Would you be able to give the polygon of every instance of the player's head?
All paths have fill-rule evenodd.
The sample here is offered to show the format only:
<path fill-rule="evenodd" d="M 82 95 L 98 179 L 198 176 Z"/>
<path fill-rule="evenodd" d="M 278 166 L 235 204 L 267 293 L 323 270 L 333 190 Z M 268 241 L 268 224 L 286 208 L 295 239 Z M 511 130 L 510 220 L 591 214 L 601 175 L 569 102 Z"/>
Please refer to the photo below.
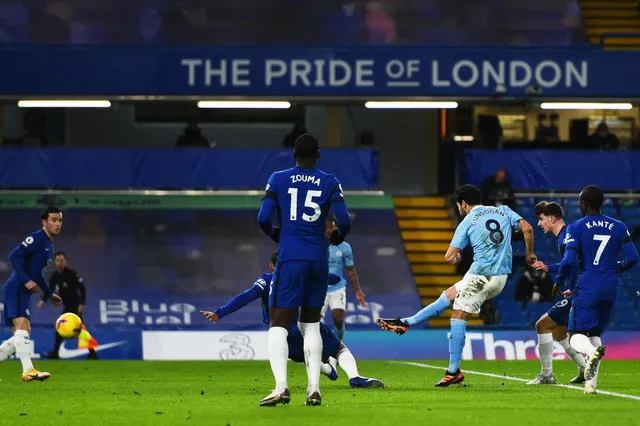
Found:
<path fill-rule="evenodd" d="M 313 167 L 315 167 L 317 161 L 320 157 L 319 142 L 313 135 L 307 133 L 300 136 L 294 141 L 294 156 L 298 164 Z"/>
<path fill-rule="evenodd" d="M 482 194 L 479 188 L 475 186 L 471 185 L 463 185 L 455 192 L 453 197 L 458 209 L 461 216 L 464 217 L 469 213 L 474 206 L 481 205 L 482 201 Z"/>
<path fill-rule="evenodd" d="M 589 185 L 584 188 L 581 192 L 579 196 L 580 210 L 583 216 L 590 214 L 599 214 L 604 201 L 604 194 L 602 190 L 598 187 L 593 185 Z"/>
<path fill-rule="evenodd" d="M 67 266 L 67 262 L 66 255 L 64 252 L 60 251 L 54 253 L 54 261 L 55 265 L 58 270 L 62 270 Z"/>
<path fill-rule="evenodd" d="M 331 233 L 332 230 L 336 228 L 336 225 L 334 220 L 330 215 L 327 219 L 326 224 L 326 228 L 327 234 Z"/>
<path fill-rule="evenodd" d="M 279 252 L 275 251 L 271 254 L 270 261 L 270 269 L 272 273 L 274 271 L 277 260 L 278 253 Z"/>
<path fill-rule="evenodd" d="M 57 236 L 61 232 L 61 228 L 63 219 L 61 210 L 54 206 L 48 206 L 41 214 L 41 220 L 43 228 L 49 236 Z"/>
<path fill-rule="evenodd" d="M 564 225 L 562 208 L 557 203 L 553 202 L 542 201 L 535 206 L 535 213 L 538 218 L 538 226 L 543 230 L 545 234 L 552 232 L 559 226 Z"/>

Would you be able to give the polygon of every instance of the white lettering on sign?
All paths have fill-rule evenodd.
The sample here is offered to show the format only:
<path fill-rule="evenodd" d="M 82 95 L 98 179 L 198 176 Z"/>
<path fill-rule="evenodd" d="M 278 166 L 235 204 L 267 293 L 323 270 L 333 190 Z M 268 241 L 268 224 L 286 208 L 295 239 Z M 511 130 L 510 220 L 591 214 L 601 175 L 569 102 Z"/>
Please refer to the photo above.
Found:
<path fill-rule="evenodd" d="M 192 314 L 197 311 L 196 306 L 186 303 L 176 303 L 170 304 L 164 303 L 154 304 L 144 303 L 137 300 L 107 299 L 99 301 L 100 321 L 103 324 L 129 324 L 133 325 L 138 324 L 150 325 L 169 324 L 180 324 L 187 325 L 192 323 Z"/>
<path fill-rule="evenodd" d="M 438 60 L 431 60 L 431 83 L 433 87 L 449 87 L 453 85 L 464 88 L 468 88 L 480 85 L 484 87 L 494 87 L 499 84 L 506 84 L 512 88 L 525 88 L 532 85 L 538 85 L 543 88 L 570 87 L 578 86 L 584 88 L 588 86 L 588 61 L 582 61 L 576 63 L 569 61 L 560 62 L 551 60 L 543 60 L 533 64 L 520 60 L 491 62 L 486 60 L 479 62 L 467 59 L 463 59 L 454 63 L 451 67 L 445 66 Z"/>
<path fill-rule="evenodd" d="M 287 79 L 291 87 L 342 87 L 353 83 L 357 87 L 370 87 L 374 86 L 373 75 L 374 60 L 358 60 L 353 63 L 340 59 L 317 59 L 312 61 L 305 59 L 293 59 L 288 62 L 278 59 L 266 59 L 265 64 L 265 84 L 268 88 L 279 81 Z"/>

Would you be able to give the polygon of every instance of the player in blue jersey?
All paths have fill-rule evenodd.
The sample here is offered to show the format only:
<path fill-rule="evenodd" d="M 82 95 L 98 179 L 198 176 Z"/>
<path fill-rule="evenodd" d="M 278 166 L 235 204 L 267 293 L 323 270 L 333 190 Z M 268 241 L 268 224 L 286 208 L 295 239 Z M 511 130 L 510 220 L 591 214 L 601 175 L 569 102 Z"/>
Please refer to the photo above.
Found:
<path fill-rule="evenodd" d="M 46 278 L 46 269 L 52 261 L 54 252 L 53 240 L 60 233 L 62 224 L 62 213 L 57 207 L 48 207 L 41 215 L 42 229 L 34 232 L 27 236 L 9 255 L 9 260 L 14 271 L 3 286 L 4 312 L 6 325 L 12 328 L 13 337 L 3 342 L 0 346 L 0 361 L 6 360 L 14 354 L 20 359 L 23 369 L 22 378 L 23 382 L 36 381 L 44 381 L 50 377 L 49 372 L 41 372 L 34 368 L 31 358 L 33 344 L 30 339 L 31 295 L 40 289 L 51 301 L 53 305 L 58 306 L 63 302 L 60 297 L 52 293 Z"/>
<path fill-rule="evenodd" d="M 316 406 L 321 404 L 319 385 L 322 351 L 322 340 L 320 330 L 321 311 L 326 297 L 328 281 L 328 243 L 325 233 L 326 219 L 332 209 L 337 225 L 329 237 L 330 244 L 337 245 L 342 243 L 351 226 L 351 220 L 343 196 L 342 188 L 337 178 L 316 168 L 316 164 L 320 156 L 319 144 L 316 138 L 308 133 L 297 138 L 294 144 L 296 167 L 273 173 L 268 181 L 258 217 L 259 225 L 264 232 L 279 244 L 278 258 L 270 288 L 270 302 L 269 357 L 276 384 L 274 391 L 260 402 L 260 406 L 271 406 L 291 401 L 287 382 L 288 332 L 299 310 L 298 327 L 304 339 L 305 362 L 308 375 L 308 383 L 306 405 Z M 272 225 L 272 217 L 277 213 L 280 227 Z"/>
<path fill-rule="evenodd" d="M 383 382 L 377 379 L 360 377 L 355 358 L 341 340 L 325 324 L 320 324 L 323 346 L 321 373 L 333 380 L 337 380 L 338 375 L 334 367 L 327 361 L 331 358 L 336 359 L 341 367 L 347 374 L 349 378 L 349 383 L 352 388 L 384 388 Z M 261 299 L 264 324 L 269 324 L 269 283 L 271 282 L 277 258 L 277 253 L 272 253 L 269 273 L 265 273 L 257 279 L 251 288 L 237 295 L 223 306 L 213 311 L 200 311 L 206 318 L 214 323 L 256 300 Z M 289 359 L 295 362 L 304 363 L 304 346 L 302 336 L 294 323 L 289 331 L 288 339 Z M 329 284 L 336 285 L 342 277 L 329 273 Z"/>
<path fill-rule="evenodd" d="M 585 394 L 597 393 L 597 377 L 601 360 L 605 354 L 605 349 L 602 345 L 601 337 L 609 322 L 616 297 L 619 280 L 618 274 L 631 268 L 638 262 L 638 254 L 625 224 L 613 218 L 601 214 L 601 208 L 604 201 L 604 193 L 596 186 L 586 186 L 579 195 L 580 210 L 584 217 L 576 221 L 569 226 L 565 240 L 567 248 L 559 267 L 559 272 L 554 281 L 560 286 L 570 275 L 573 268 L 578 265 L 579 259 L 583 259 L 583 271 L 575 287 L 566 293 L 573 293 L 573 303 L 569 318 L 570 344 L 576 351 L 588 357 L 585 372 Z M 617 260 L 621 250 L 626 257 L 622 260 Z"/>
<path fill-rule="evenodd" d="M 534 231 L 529 224 L 507 206 L 491 207 L 481 205 L 482 197 L 480 189 L 472 185 L 463 185 L 453 196 L 460 214 L 464 218 L 458 226 L 445 256 L 445 261 L 451 264 L 458 264 L 461 260 L 461 250 L 471 243 L 474 254 L 474 262 L 462 280 L 443 292 L 439 299 L 411 317 L 400 319 L 378 319 L 377 323 L 382 329 L 404 334 L 410 326 L 437 316 L 453 304 L 454 311 L 451 318 L 451 329 L 449 340 L 450 363 L 444 377 L 435 385 L 442 388 L 464 381 L 464 375 L 459 368 L 465 343 L 467 322 L 471 315 L 479 312 L 483 303 L 499 294 L 506 284 L 507 276 L 511 273 L 512 259 L 511 237 L 512 229 L 518 229 L 523 232 L 526 246 L 526 262 L 531 265 L 537 259 L 533 253 Z"/>
<path fill-rule="evenodd" d="M 328 286 L 327 294 L 321 314 L 323 319 L 327 310 L 331 310 L 332 315 L 337 334 L 340 339 L 343 339 L 345 329 L 344 322 L 344 318 L 346 306 L 346 281 L 343 274 L 345 270 L 352 284 L 357 301 L 362 307 L 366 307 L 366 303 L 365 296 L 361 289 L 353 258 L 353 254 L 351 246 L 346 241 L 336 246 L 332 245 L 329 248 L 329 272 L 335 274 L 341 278 L 339 282 Z M 332 218 L 327 219 L 327 233 L 329 236 L 336 226 Z"/>
<path fill-rule="evenodd" d="M 556 380 L 553 374 L 553 364 L 554 338 L 563 347 L 565 351 L 578 367 L 578 375 L 569 381 L 573 384 L 585 383 L 584 372 L 586 363 L 583 356 L 575 351 L 570 345 L 567 330 L 569 314 L 572 304 L 572 297 L 564 298 L 551 307 L 536 323 L 536 328 L 538 340 L 538 351 L 542 367 L 541 373 L 527 384 L 556 384 Z M 563 210 L 557 203 L 553 202 L 542 201 L 535 206 L 535 213 L 539 220 L 537 225 L 547 234 L 552 233 L 556 238 L 561 257 L 564 255 L 566 247 L 565 241 L 567 226 L 563 219 Z M 559 263 L 546 265 L 541 261 L 537 261 L 532 265 L 534 269 L 542 270 L 555 277 L 558 271 Z M 573 287 L 577 279 L 578 268 L 574 268 L 570 277 L 569 287 Z M 558 293 L 558 286 L 554 286 L 553 297 Z"/>

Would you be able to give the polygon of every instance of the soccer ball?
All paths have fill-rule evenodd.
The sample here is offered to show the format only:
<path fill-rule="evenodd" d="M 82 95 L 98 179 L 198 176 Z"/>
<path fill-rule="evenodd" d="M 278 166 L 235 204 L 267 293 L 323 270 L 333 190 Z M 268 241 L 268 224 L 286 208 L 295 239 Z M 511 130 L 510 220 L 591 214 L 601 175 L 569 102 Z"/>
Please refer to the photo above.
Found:
<path fill-rule="evenodd" d="M 76 337 L 80 334 L 82 327 L 82 322 L 81 318 L 77 315 L 73 313 L 63 313 L 57 320 L 55 326 L 57 333 L 65 339 L 72 339 Z"/>

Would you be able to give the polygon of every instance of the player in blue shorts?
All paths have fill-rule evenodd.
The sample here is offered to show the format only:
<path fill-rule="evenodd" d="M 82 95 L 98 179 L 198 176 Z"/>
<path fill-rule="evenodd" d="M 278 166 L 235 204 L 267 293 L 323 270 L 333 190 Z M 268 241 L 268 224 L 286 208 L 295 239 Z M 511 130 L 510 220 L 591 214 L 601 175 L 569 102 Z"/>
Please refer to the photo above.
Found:
<path fill-rule="evenodd" d="M 324 319 L 327 310 L 331 311 L 337 335 L 341 339 L 343 339 L 345 330 L 344 322 L 344 318 L 346 307 L 346 282 L 344 275 L 345 269 L 352 284 L 356 299 L 361 307 L 366 307 L 366 303 L 365 296 L 361 289 L 353 258 L 353 253 L 350 245 L 345 241 L 337 246 L 331 245 L 329 248 L 329 272 L 338 275 L 341 279 L 337 283 L 329 285 L 324 305 L 321 314 Z M 327 219 L 327 233 L 329 236 L 336 226 L 332 218 Z"/>
<path fill-rule="evenodd" d="M 355 359 L 350 351 L 331 329 L 322 323 L 320 325 L 323 347 L 321 373 L 335 381 L 339 376 L 333 366 L 327 361 L 331 358 L 336 359 L 341 367 L 347 374 L 349 378 L 349 383 L 352 388 L 384 388 L 383 382 L 377 379 L 360 377 Z M 237 295 L 223 306 L 213 311 L 200 311 L 206 318 L 214 323 L 256 300 L 261 299 L 264 324 L 269 324 L 269 283 L 271 282 L 277 258 L 277 252 L 271 255 L 270 273 L 266 273 L 259 277 L 251 288 Z M 295 323 L 289 331 L 288 339 L 289 359 L 295 362 L 304 363 L 304 350 L 303 339 Z M 335 285 L 342 279 L 338 276 L 330 273 L 329 278 L 329 283 Z"/>
<path fill-rule="evenodd" d="M 572 304 L 572 297 L 564 298 L 550 308 L 536 323 L 536 328 L 538 340 L 538 350 L 542 368 L 541 373 L 526 384 L 556 384 L 556 380 L 553 374 L 553 364 L 554 338 L 563 347 L 565 351 L 578 367 L 578 375 L 569 381 L 573 384 L 585 383 L 584 370 L 586 364 L 583 356 L 575 351 L 569 343 L 567 329 L 569 314 Z M 542 201 L 535 206 L 535 213 L 539 220 L 537 225 L 547 234 L 551 233 L 556 237 L 558 246 L 561 256 L 564 256 L 566 246 L 564 241 L 566 234 L 567 226 L 563 219 L 563 210 L 557 203 L 553 202 Z M 557 275 L 559 264 L 546 265 L 541 261 L 536 261 L 532 266 L 536 269 L 545 271 L 554 277 Z M 578 268 L 574 268 L 570 277 L 569 287 L 574 287 L 578 274 Z M 558 286 L 554 286 L 553 297 L 558 291 Z"/>
<path fill-rule="evenodd" d="M 462 185 L 453 196 L 463 220 L 458 226 L 445 256 L 445 261 L 451 264 L 458 264 L 461 260 L 461 251 L 470 243 L 474 253 L 474 262 L 463 279 L 443 292 L 439 299 L 411 317 L 400 319 L 378 319 L 377 323 L 382 329 L 403 334 L 413 325 L 439 315 L 452 304 L 454 309 L 451 319 L 451 331 L 449 335 L 450 363 L 444 377 L 435 385 L 438 387 L 445 387 L 462 382 L 464 378 L 460 365 L 466 338 L 466 328 L 468 320 L 472 314 L 479 313 L 482 305 L 486 300 L 496 297 L 503 289 L 512 268 L 512 256 L 511 239 L 512 229 L 518 229 L 523 232 L 526 246 L 526 262 L 531 265 L 537 259 L 533 253 L 534 236 L 532 227 L 516 213 L 506 206 L 493 207 L 481 205 L 482 197 L 480 189 L 472 185 Z"/>
<path fill-rule="evenodd" d="M 555 280 L 556 284 L 561 285 L 570 276 L 572 269 L 578 265 L 579 259 L 583 260 L 583 271 L 574 288 L 569 290 L 573 295 L 573 303 L 569 318 L 570 344 L 578 352 L 588 357 L 585 372 L 585 394 L 597 393 L 597 377 L 601 360 L 605 354 L 605 349 L 602 345 L 601 337 L 609 322 L 616 297 L 619 280 L 618 274 L 631 268 L 638 262 L 638 254 L 625 224 L 613 218 L 601 214 L 601 208 L 604 201 L 604 192 L 598 186 L 586 186 L 579 195 L 580 209 L 584 217 L 569 225 L 565 239 L 566 251 L 559 267 L 559 272 Z M 617 260 L 621 250 L 626 257 L 622 260 Z"/>
<path fill-rule="evenodd" d="M 23 382 L 47 380 L 51 375 L 47 372 L 41 372 L 34 368 L 31 358 L 33 345 L 30 338 L 31 295 L 40 289 L 51 301 L 53 305 L 58 306 L 63 302 L 60 297 L 52 293 L 46 277 L 46 269 L 52 261 L 54 252 L 53 240 L 60 233 L 62 224 L 62 213 L 57 207 L 49 207 L 41 213 L 42 229 L 34 232 L 28 236 L 8 255 L 13 271 L 3 287 L 4 313 L 6 325 L 12 328 L 13 337 L 3 342 L 0 346 L 0 361 L 4 361 L 14 354 L 20 359 L 23 369 L 22 378 Z"/>
<path fill-rule="evenodd" d="M 316 164 L 320 156 L 319 144 L 316 138 L 308 133 L 297 138 L 294 144 L 296 167 L 273 173 L 268 181 L 257 220 L 262 230 L 279 245 L 277 262 L 270 288 L 270 302 L 269 357 L 276 384 L 274 391 L 261 401 L 260 406 L 272 406 L 291 401 L 287 381 L 288 333 L 299 311 L 298 327 L 304 339 L 304 349 L 308 380 L 306 405 L 315 406 L 321 405 L 319 378 L 321 369 L 322 341 L 320 330 L 321 311 L 324 304 L 328 282 L 328 244 L 338 245 L 342 243 L 351 226 L 351 220 L 343 196 L 342 188 L 337 178 L 316 168 Z M 325 234 L 325 223 L 331 209 L 337 226 L 331 233 L 328 240 Z M 277 214 L 280 227 L 272 225 L 272 218 Z"/>

